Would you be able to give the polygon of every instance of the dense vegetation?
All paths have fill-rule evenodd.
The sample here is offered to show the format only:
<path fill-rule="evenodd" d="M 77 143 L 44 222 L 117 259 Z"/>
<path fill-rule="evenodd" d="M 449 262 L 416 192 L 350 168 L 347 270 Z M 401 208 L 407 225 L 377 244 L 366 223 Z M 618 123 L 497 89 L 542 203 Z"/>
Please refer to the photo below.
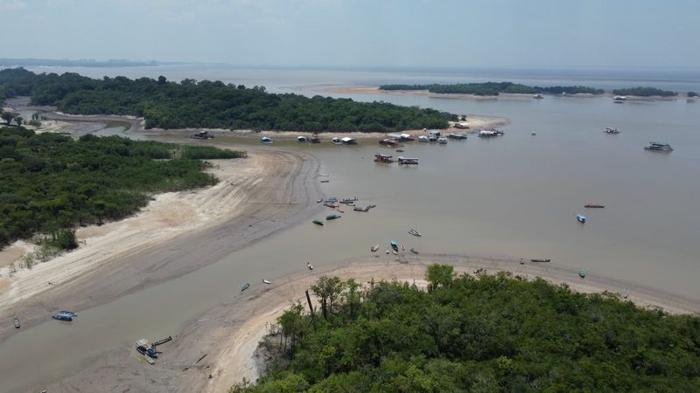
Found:
<path fill-rule="evenodd" d="M 584 86 L 569 86 L 535 87 L 509 82 L 487 82 L 483 83 L 443 84 L 410 85 L 404 84 L 381 85 L 379 89 L 386 90 L 427 90 L 434 93 L 445 94 L 469 94 L 481 96 L 496 96 L 501 93 L 522 94 L 590 94 L 596 95 L 605 93 L 603 90 Z"/>
<path fill-rule="evenodd" d="M 688 97 L 697 97 L 698 95 L 699 94 L 693 91 L 689 91 L 687 94 Z"/>
<path fill-rule="evenodd" d="M 147 203 L 152 193 L 189 189 L 214 184 L 217 179 L 203 172 L 207 163 L 197 160 L 207 158 L 235 158 L 245 154 L 240 152 L 222 150 L 211 147 L 195 147 L 136 141 L 118 137 L 99 137 L 87 135 L 75 140 L 67 136 L 47 133 L 41 135 L 20 127 L 0 127 L 0 249 L 13 240 L 30 238 L 35 233 L 50 234 L 50 240 L 61 248 L 75 248 L 69 237 L 74 225 L 95 223 L 123 218 L 135 212 Z"/>
<path fill-rule="evenodd" d="M 450 119 L 457 119 L 452 115 L 434 110 L 399 106 L 383 102 L 361 103 L 346 99 L 339 99 L 317 96 L 310 98 L 293 94 L 271 94 L 266 92 L 264 87 L 247 88 L 242 85 L 225 84 L 220 82 L 185 80 L 180 83 L 167 81 L 163 76 L 156 79 L 142 78 L 134 80 L 123 77 L 92 79 L 74 73 L 56 74 L 37 74 L 20 68 L 0 70 L 0 99 L 15 96 L 31 96 L 33 105 L 56 105 L 60 111 L 78 114 L 109 114 L 141 116 L 145 118 L 147 128 L 207 128 L 321 131 L 325 130 L 374 132 L 429 128 L 446 128 Z"/>
<path fill-rule="evenodd" d="M 653 97 L 651 96 L 670 97 L 679 95 L 677 92 L 669 91 L 651 87 L 635 87 L 633 88 L 629 88 L 617 89 L 613 90 L 613 94 L 617 95 L 626 96 Z"/>
<path fill-rule="evenodd" d="M 587 295 L 575 293 L 563 286 L 554 286 L 542 280 L 525 281 L 502 274 L 453 277 L 452 266 L 434 265 L 428 269 L 429 291 L 424 291 L 408 284 L 380 283 L 364 291 L 352 280 L 323 277 L 312 289 L 321 302 L 322 311 L 311 318 L 299 303 L 278 318 L 282 338 L 268 341 L 268 348 L 279 347 L 284 354 L 255 385 L 240 384 L 230 390 L 236 393 L 290 392 L 586 392 L 700 392 L 700 318 L 693 316 L 670 316 L 658 311 L 645 311 L 609 295 Z"/>

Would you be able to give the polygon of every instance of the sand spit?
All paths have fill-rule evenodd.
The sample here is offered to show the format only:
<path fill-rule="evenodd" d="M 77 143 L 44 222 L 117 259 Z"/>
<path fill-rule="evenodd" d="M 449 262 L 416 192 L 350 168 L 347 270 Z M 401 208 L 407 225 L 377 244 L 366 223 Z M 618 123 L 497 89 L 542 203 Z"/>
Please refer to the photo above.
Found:
<path fill-rule="evenodd" d="M 47 318 L 52 310 L 63 309 L 79 310 L 106 303 L 139 289 L 178 277 L 219 260 L 224 256 L 262 239 L 305 218 L 319 207 L 314 202 L 320 195 L 316 179 L 320 162 L 311 156 L 297 153 L 274 151 L 252 152 L 247 159 L 214 160 L 214 174 L 222 180 L 215 186 L 200 190 L 160 194 L 141 212 L 131 218 L 97 227 L 80 228 L 77 236 L 86 243 L 77 250 L 36 266 L 30 270 L 21 270 L 0 284 L 0 320 L 10 320 L 16 315 L 21 318 L 23 327 L 28 327 Z M 14 327 L 4 324 L 0 328 L 0 340 L 15 332 Z M 200 251 L 203 247 L 208 251 L 204 256 Z"/>
<path fill-rule="evenodd" d="M 63 381 L 61 386 L 70 390 L 102 392 L 119 391 L 180 392 L 226 392 L 230 386 L 245 379 L 253 382 L 258 376 L 254 355 L 258 343 L 285 308 L 295 301 L 303 301 L 304 291 L 322 275 L 334 275 L 343 278 L 354 278 L 365 285 L 371 281 L 392 280 L 415 283 L 420 286 L 425 284 L 424 277 L 425 267 L 432 263 L 450 263 L 458 273 L 471 273 L 483 268 L 487 274 L 506 271 L 524 278 L 541 277 L 553 283 L 569 285 L 574 290 L 587 293 L 613 292 L 644 307 L 659 307 L 671 313 L 699 313 L 700 307 L 697 301 L 634 284 L 590 274 L 582 280 L 576 270 L 552 264 L 525 263 L 521 265 L 518 258 L 501 258 L 477 256 L 427 254 L 419 256 L 406 256 L 399 262 L 392 256 L 381 255 L 376 258 L 360 258 L 318 267 L 310 272 L 300 263 L 299 272 L 275 279 L 270 286 L 255 284 L 248 290 L 231 301 L 205 313 L 187 327 L 153 367 L 140 363 L 128 347 L 114 352 L 107 363 L 87 368 L 80 373 Z"/>

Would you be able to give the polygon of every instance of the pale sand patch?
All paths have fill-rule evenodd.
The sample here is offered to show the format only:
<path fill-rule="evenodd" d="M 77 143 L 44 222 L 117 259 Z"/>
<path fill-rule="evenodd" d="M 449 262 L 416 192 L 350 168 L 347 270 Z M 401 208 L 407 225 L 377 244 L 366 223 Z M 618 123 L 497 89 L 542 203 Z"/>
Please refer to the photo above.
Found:
<path fill-rule="evenodd" d="M 6 269 L 1 269 L 7 267 L 13 263 L 18 264 L 22 259 L 22 257 L 33 250 L 34 246 L 27 242 L 23 241 L 15 241 L 15 242 L 1 250 L 0 249 L 0 274 L 7 274 Z M 0 292 L 2 292 L 1 288 Z"/>
<path fill-rule="evenodd" d="M 81 244 L 80 248 L 72 252 L 64 254 L 48 262 L 37 264 L 31 270 L 23 269 L 12 275 L 9 286 L 0 291 L 0 308 L 4 308 L 43 292 L 56 285 L 66 282 L 107 262 L 116 256 L 168 240 L 187 231 L 195 231 L 229 218 L 233 214 L 244 197 L 246 187 L 258 182 L 261 175 L 270 165 L 265 155 L 251 154 L 248 159 L 219 160 L 209 160 L 215 166 L 208 171 L 221 180 L 217 185 L 205 189 L 159 194 L 141 212 L 129 218 L 99 226 L 91 226 L 78 229 L 76 234 Z M 14 257 L 20 258 L 30 247 L 13 246 L 11 250 L 3 251 L 1 260 L 10 262 Z"/>

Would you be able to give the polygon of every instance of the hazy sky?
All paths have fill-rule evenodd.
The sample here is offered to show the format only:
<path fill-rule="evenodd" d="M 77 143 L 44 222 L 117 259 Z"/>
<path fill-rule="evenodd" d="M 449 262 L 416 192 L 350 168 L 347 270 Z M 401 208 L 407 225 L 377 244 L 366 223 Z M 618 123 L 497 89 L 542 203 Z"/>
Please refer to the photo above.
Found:
<path fill-rule="evenodd" d="M 477 67 L 700 67 L 700 0 L 288 0 L 0 0 L 0 36 L 3 40 L 0 57 L 83 58 L 107 59 L 118 58 L 147 60 L 217 62 L 245 65 L 282 65 Z"/>

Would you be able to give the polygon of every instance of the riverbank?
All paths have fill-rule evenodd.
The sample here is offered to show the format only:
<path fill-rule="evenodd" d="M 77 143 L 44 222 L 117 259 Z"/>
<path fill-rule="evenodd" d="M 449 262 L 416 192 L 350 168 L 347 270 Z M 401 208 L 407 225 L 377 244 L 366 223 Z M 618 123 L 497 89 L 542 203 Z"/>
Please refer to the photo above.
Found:
<path fill-rule="evenodd" d="M 93 366 L 62 382 L 62 386 L 82 392 L 98 385 L 104 390 L 144 389 L 155 392 L 177 391 L 226 392 L 230 386 L 243 380 L 254 381 L 258 376 L 255 353 L 259 342 L 279 316 L 293 302 L 304 301 L 304 291 L 323 275 L 353 278 L 365 285 L 372 281 L 393 280 L 424 285 L 425 268 L 432 263 L 447 263 L 453 265 L 457 273 L 473 273 L 479 270 L 487 274 L 506 272 L 528 279 L 539 277 L 556 284 L 565 284 L 576 291 L 586 293 L 611 292 L 642 307 L 659 307 L 670 313 L 699 313 L 700 309 L 696 300 L 681 297 L 639 285 L 590 274 L 583 280 L 574 269 L 552 264 L 527 262 L 521 265 L 519 258 L 433 254 L 403 257 L 400 262 L 392 255 L 381 254 L 377 257 L 358 258 L 330 265 L 318 266 L 310 272 L 301 264 L 298 272 L 271 280 L 272 284 L 253 283 L 250 289 L 236 297 L 230 302 L 206 313 L 190 323 L 152 367 L 137 361 L 131 350 L 126 348 L 113 352 L 108 366 Z M 143 381 L 158 381 L 145 385 Z"/>
<path fill-rule="evenodd" d="M 84 244 L 79 249 L 35 266 L 30 270 L 21 270 L 9 277 L 4 273 L 0 296 L 0 320 L 10 320 L 18 315 L 25 329 L 44 321 L 57 309 L 71 309 L 76 311 L 104 304 L 139 289 L 178 277 L 212 263 L 233 252 L 294 224 L 319 208 L 313 201 L 320 195 L 316 179 L 320 162 L 308 155 L 288 152 L 261 151 L 252 153 L 247 159 L 215 160 L 213 172 L 220 180 L 219 184 L 202 190 L 160 194 L 140 213 L 130 218 L 98 227 L 94 226 L 79 229 L 77 235 Z M 17 331 L 4 323 L 0 328 L 0 341 Z"/>

